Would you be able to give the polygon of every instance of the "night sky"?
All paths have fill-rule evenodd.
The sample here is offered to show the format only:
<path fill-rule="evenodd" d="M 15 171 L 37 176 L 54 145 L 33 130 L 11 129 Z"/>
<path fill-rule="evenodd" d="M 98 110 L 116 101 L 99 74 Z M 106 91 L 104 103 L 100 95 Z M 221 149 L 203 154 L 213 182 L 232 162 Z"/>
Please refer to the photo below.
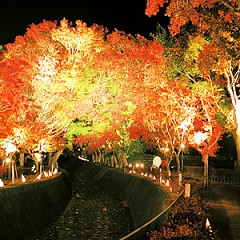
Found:
<path fill-rule="evenodd" d="M 64 2 L 55 0 L 45 1 L 47 0 L 34 0 L 30 1 L 24 0 L 17 0 L 16 3 L 13 1 L 7 1 L 3 3 L 0 3 L 0 45 L 14 42 L 16 36 L 24 34 L 29 26 L 33 23 L 38 24 L 44 20 L 59 21 L 65 17 L 69 21 L 74 22 L 77 20 L 81 20 L 90 26 L 95 23 L 103 26 L 107 28 L 111 31 L 115 28 L 124 32 L 134 34 L 138 33 L 148 38 L 149 38 L 150 32 L 155 32 L 157 22 L 159 22 L 163 25 L 165 25 L 166 19 L 159 14 L 158 16 L 149 18 L 145 13 L 146 0 L 123 0 L 119 1 L 101 0 L 84 0 L 74 1 L 68 0 Z"/>

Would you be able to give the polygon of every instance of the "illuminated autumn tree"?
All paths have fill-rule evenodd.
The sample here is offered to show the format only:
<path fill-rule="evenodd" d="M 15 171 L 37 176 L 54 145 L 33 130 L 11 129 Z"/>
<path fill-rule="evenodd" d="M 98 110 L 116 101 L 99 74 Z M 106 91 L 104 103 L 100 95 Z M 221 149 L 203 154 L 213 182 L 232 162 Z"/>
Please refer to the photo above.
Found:
<path fill-rule="evenodd" d="M 187 135 L 188 140 L 188 144 L 193 147 L 201 154 L 204 165 L 204 186 L 207 187 L 208 185 L 208 160 L 209 156 L 216 157 L 217 151 L 220 147 L 218 143 L 222 138 L 222 136 L 225 130 L 222 125 L 218 118 L 219 109 L 216 105 L 216 98 L 220 98 L 220 94 L 210 85 L 208 86 L 204 83 L 200 84 L 198 83 L 193 86 L 193 91 L 195 95 L 196 114 L 192 123 L 189 127 L 190 134 Z"/>
<path fill-rule="evenodd" d="M 216 100 L 221 98 L 221 93 L 216 91 L 216 87 L 209 85 L 197 83 L 191 87 L 191 89 L 181 84 L 181 82 L 169 82 L 161 85 L 157 90 L 152 92 L 151 94 L 147 91 L 144 108 L 143 117 L 148 127 L 149 131 L 153 133 L 157 147 L 161 153 L 168 157 L 168 166 L 174 157 L 177 163 L 177 172 L 180 173 L 180 162 L 179 158 L 181 151 L 185 150 L 189 147 L 197 149 L 202 156 L 202 160 L 204 164 L 204 185 L 207 186 L 208 170 L 208 157 L 210 156 L 214 157 L 219 147 L 218 142 L 221 138 L 224 131 L 218 118 L 219 116 L 219 108 L 216 104 Z M 203 138 L 201 139 L 195 138 L 199 136 Z"/>
<path fill-rule="evenodd" d="M 0 80 L 1 84 L 0 91 L 1 95 L 0 106 L 0 140 L 1 144 L 2 154 L 10 158 L 18 151 L 22 144 L 26 141 L 26 137 L 21 130 L 21 126 L 24 126 L 28 122 L 33 120 L 35 116 L 35 111 L 33 107 L 32 101 L 26 96 L 26 85 L 23 79 L 25 69 L 29 67 L 29 64 L 25 61 L 15 57 L 11 58 L 4 58 L 3 55 L 0 64 Z"/>
<path fill-rule="evenodd" d="M 177 167 L 176 171 L 180 174 L 180 162 L 179 157 L 184 148 L 187 149 L 187 138 L 189 127 L 192 123 L 196 113 L 195 103 L 190 89 L 178 82 L 170 81 L 171 82 L 163 81 L 157 86 L 155 84 L 153 88 L 146 88 L 145 96 L 143 98 L 143 103 L 142 112 L 144 123 L 152 134 L 152 140 L 158 149 L 166 158 L 168 170 L 169 170 L 170 164 L 173 159 L 176 159 Z"/>
<path fill-rule="evenodd" d="M 180 76 L 189 78 L 192 82 L 203 81 L 207 82 L 211 81 L 213 85 L 217 84 L 220 89 L 224 88 L 228 91 L 232 105 L 233 111 L 229 112 L 229 106 L 227 106 L 227 95 L 223 104 L 223 99 L 218 103 L 222 116 L 225 116 L 225 125 L 228 124 L 229 131 L 235 131 L 236 144 L 238 155 L 237 168 L 239 168 L 240 150 L 240 141 L 238 111 L 238 97 L 239 55 L 239 25 L 240 21 L 239 2 L 234 0 L 225 0 L 221 1 L 217 0 L 209 1 L 177 1 L 147 0 L 146 14 L 149 16 L 157 14 L 160 9 L 167 3 L 166 8 L 166 14 L 170 19 L 170 23 L 168 27 L 170 33 L 172 37 L 181 38 L 184 36 L 185 41 L 182 41 L 186 51 L 176 51 L 182 53 L 176 57 L 180 59 L 179 66 L 174 69 L 178 71 L 178 77 Z M 233 126 L 233 115 L 235 122 L 235 129 Z"/>
<path fill-rule="evenodd" d="M 44 22 L 38 25 L 31 25 L 23 37 L 18 37 L 14 44 L 7 45 L 7 50 L 6 55 L 13 56 L 17 55 L 21 59 L 28 60 L 30 67 L 25 70 L 25 76 L 29 76 L 29 90 L 28 95 L 33 101 L 36 112 L 35 122 L 42 122 L 44 127 L 43 132 L 52 138 L 61 137 L 69 131 L 69 124 L 78 119 L 84 123 L 78 126 L 84 128 L 84 124 L 88 122 L 95 127 L 91 130 L 97 129 L 96 125 L 103 125 L 104 121 L 107 117 L 104 114 L 109 107 L 107 103 L 113 99 L 114 90 L 111 88 L 113 81 L 118 77 L 112 72 L 109 74 L 102 70 L 98 69 L 94 66 L 97 60 L 97 56 L 104 48 L 104 33 L 102 28 L 95 25 L 91 27 L 87 27 L 85 23 L 77 21 L 75 27 L 65 19 L 60 22 L 60 26 L 50 22 Z"/>
<path fill-rule="evenodd" d="M 229 23 L 236 20 L 238 23 L 240 15 L 239 6 L 239 2 L 235 0 L 208 0 L 190 1 L 168 0 L 147 0 L 145 14 L 149 16 L 156 15 L 162 8 L 166 7 L 165 15 L 170 18 L 170 23 L 168 27 L 172 35 L 175 35 L 180 33 L 181 28 L 190 22 L 195 25 L 203 32 L 210 29 L 212 26 L 213 14 L 207 14 L 209 10 L 218 11 L 218 9 L 222 9 L 218 13 L 222 20 L 229 22 Z M 215 23 L 220 19 L 215 19 Z"/>
<path fill-rule="evenodd" d="M 127 158 L 129 147 L 132 142 L 131 136 L 139 140 L 142 134 L 140 131 L 138 138 L 135 131 L 133 134 L 131 126 L 135 124 L 135 109 L 141 106 L 142 101 L 141 96 L 142 87 L 144 83 L 149 84 L 153 84 L 159 81 L 159 77 L 162 77 L 162 72 L 164 68 L 165 59 L 162 54 L 163 53 L 163 49 L 161 45 L 155 42 L 147 40 L 141 36 L 134 36 L 117 31 L 117 30 L 106 36 L 106 41 L 107 47 L 99 55 L 99 60 L 96 64 L 96 67 L 104 71 L 106 76 L 112 76 L 113 80 L 113 84 L 109 86 L 110 90 L 113 94 L 113 98 L 110 104 L 106 105 L 110 108 L 107 110 L 109 118 L 105 121 L 110 126 L 105 129 L 109 132 L 115 133 L 115 137 L 109 139 L 108 136 L 104 135 L 108 145 L 116 152 L 116 145 L 119 153 L 116 156 L 119 166 L 123 167 L 127 165 Z"/>
<path fill-rule="evenodd" d="M 13 44 L 6 44 L 6 51 L 3 52 L 3 59 L 14 59 L 16 58 L 21 59 L 22 62 L 27 62 L 27 64 L 21 71 L 21 75 L 17 78 L 24 84 L 24 89 L 23 96 L 29 100 L 26 104 L 27 107 L 32 109 L 31 117 L 32 118 L 18 123 L 18 126 L 26 132 L 27 132 L 28 139 L 22 144 L 21 144 L 20 148 L 26 148 L 28 153 L 34 152 L 38 141 L 40 136 L 43 136 L 49 133 L 49 131 L 45 131 L 51 127 L 47 124 L 52 121 L 50 115 L 47 121 L 43 118 L 39 120 L 39 114 L 41 107 L 36 100 L 36 93 L 34 84 L 34 80 L 36 76 L 40 77 L 41 73 L 39 65 L 39 59 L 43 61 L 45 54 L 51 54 L 54 56 L 56 53 L 57 46 L 51 39 L 51 29 L 56 27 L 56 23 L 44 21 L 42 24 L 36 25 L 32 24 L 27 30 L 24 36 L 18 36 Z M 45 76 L 47 76 L 51 67 L 46 70 Z M 42 91 L 40 98 L 44 99 L 44 94 Z M 38 132 L 36 132 L 34 137 L 34 129 L 38 129 Z M 19 113 L 18 109 L 16 109 L 16 113 L 20 114 Z M 23 164 L 23 160 L 21 160 L 21 165 Z M 23 153 L 22 149 L 19 153 Z M 12 67 L 15 65 L 13 63 Z M 56 132 L 56 129 L 53 131 Z"/>
<path fill-rule="evenodd" d="M 107 35 L 107 30 L 95 25 L 90 27 L 78 20 L 74 25 L 63 18 L 59 26 L 55 23 L 45 21 L 37 25 L 32 24 L 23 37 L 17 37 L 15 43 L 7 45 L 7 50 L 4 56 L 13 58 L 15 56 L 29 63 L 29 67 L 24 69 L 22 78 L 26 85 L 26 96 L 31 99 L 35 112 L 33 122 L 25 129 L 30 129 L 38 122 L 41 127 L 40 137 L 46 135 L 53 140 L 67 137 L 69 144 L 76 136 L 78 140 L 89 133 L 94 137 L 98 134 L 103 135 L 107 132 L 112 132 L 116 137 L 106 137 L 105 141 L 117 143 L 119 152 L 118 157 L 120 166 L 126 166 L 128 149 L 132 136 L 137 139 L 136 132 L 131 132 L 130 128 L 134 122 L 134 112 L 136 108 L 141 108 L 141 95 L 142 87 L 157 84 L 163 77 L 165 61 L 163 54 L 163 47 L 155 41 L 150 41 L 141 36 L 131 36 L 117 30 Z M 34 139 L 33 131 L 26 146 L 33 153 L 42 137 Z M 100 149 L 103 142 L 99 139 L 98 144 Z"/>
<path fill-rule="evenodd" d="M 122 68 L 127 73 L 125 79 L 123 79 L 121 83 L 125 103 L 126 110 L 122 111 L 122 116 L 121 127 L 116 130 L 116 132 L 120 138 L 120 152 L 122 152 L 125 159 L 129 150 L 129 147 L 134 140 L 138 140 L 143 137 L 143 132 L 139 131 L 139 130 L 144 128 L 140 121 L 144 117 L 139 110 L 144 107 L 144 101 L 142 93 L 143 93 L 145 85 L 154 85 L 163 79 L 165 63 L 165 59 L 163 55 L 163 49 L 162 45 L 156 42 L 148 40 L 139 35 L 135 37 L 117 31 L 108 36 L 108 40 L 114 48 L 117 55 L 120 55 L 123 63 Z M 138 128 L 138 131 L 133 131 L 137 129 Z M 121 102 L 119 102 L 122 106 Z"/>

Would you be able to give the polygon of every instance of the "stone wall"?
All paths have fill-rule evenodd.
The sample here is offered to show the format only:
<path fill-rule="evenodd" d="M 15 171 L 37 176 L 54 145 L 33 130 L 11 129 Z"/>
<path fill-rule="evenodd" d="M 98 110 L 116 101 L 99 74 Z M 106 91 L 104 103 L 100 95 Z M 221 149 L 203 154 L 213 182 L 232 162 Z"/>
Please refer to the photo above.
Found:
<path fill-rule="evenodd" d="M 27 183 L 10 187 L 0 188 L 0 239 L 9 240 L 26 240 L 34 239 L 41 233 L 44 228 L 54 222 L 60 215 L 63 212 L 71 198 L 72 190 L 66 174 L 59 173 L 59 176 L 46 180 L 42 180 L 38 182 Z"/>

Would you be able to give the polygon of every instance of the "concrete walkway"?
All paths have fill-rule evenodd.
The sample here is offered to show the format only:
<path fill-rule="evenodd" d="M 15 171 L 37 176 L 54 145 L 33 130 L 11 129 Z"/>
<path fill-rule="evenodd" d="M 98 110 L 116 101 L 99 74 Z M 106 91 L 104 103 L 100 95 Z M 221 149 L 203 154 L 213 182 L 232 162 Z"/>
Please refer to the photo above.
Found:
<path fill-rule="evenodd" d="M 212 228 L 218 231 L 218 234 L 221 238 L 221 240 L 240 240 L 240 186 L 236 186 L 220 184 L 211 184 L 208 189 L 207 194 L 209 205 L 209 213 L 210 217 L 209 218 Z"/>

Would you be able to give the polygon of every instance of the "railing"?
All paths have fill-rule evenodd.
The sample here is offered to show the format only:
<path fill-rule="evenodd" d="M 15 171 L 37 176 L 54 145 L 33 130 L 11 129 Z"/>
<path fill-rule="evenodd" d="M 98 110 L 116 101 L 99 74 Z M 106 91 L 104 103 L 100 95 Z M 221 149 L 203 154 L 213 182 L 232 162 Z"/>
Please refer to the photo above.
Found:
<path fill-rule="evenodd" d="M 240 176 L 232 175 L 225 175 L 221 176 L 217 174 L 210 174 L 208 178 L 208 181 L 211 183 L 219 183 L 233 185 L 240 185 Z M 183 174 L 184 178 L 190 178 L 198 180 L 203 180 L 203 175 L 197 174 L 192 172 L 188 172 Z"/>
<path fill-rule="evenodd" d="M 182 189 L 178 196 L 177 196 L 175 200 L 173 200 L 171 204 L 167 207 L 155 217 L 153 218 L 149 221 L 143 225 L 133 231 L 127 235 L 121 238 L 120 240 L 123 240 L 128 239 L 133 236 L 141 230 L 145 228 L 152 223 L 158 219 L 170 209 L 176 202 L 179 198 L 184 192 L 184 189 Z"/>
<path fill-rule="evenodd" d="M 209 179 L 208 177 L 209 182 L 214 183 L 219 183 L 233 185 L 240 185 L 240 178 L 229 178 L 226 176 L 220 177 L 222 176 L 217 176 L 211 175 L 210 177 L 209 175 Z"/>

